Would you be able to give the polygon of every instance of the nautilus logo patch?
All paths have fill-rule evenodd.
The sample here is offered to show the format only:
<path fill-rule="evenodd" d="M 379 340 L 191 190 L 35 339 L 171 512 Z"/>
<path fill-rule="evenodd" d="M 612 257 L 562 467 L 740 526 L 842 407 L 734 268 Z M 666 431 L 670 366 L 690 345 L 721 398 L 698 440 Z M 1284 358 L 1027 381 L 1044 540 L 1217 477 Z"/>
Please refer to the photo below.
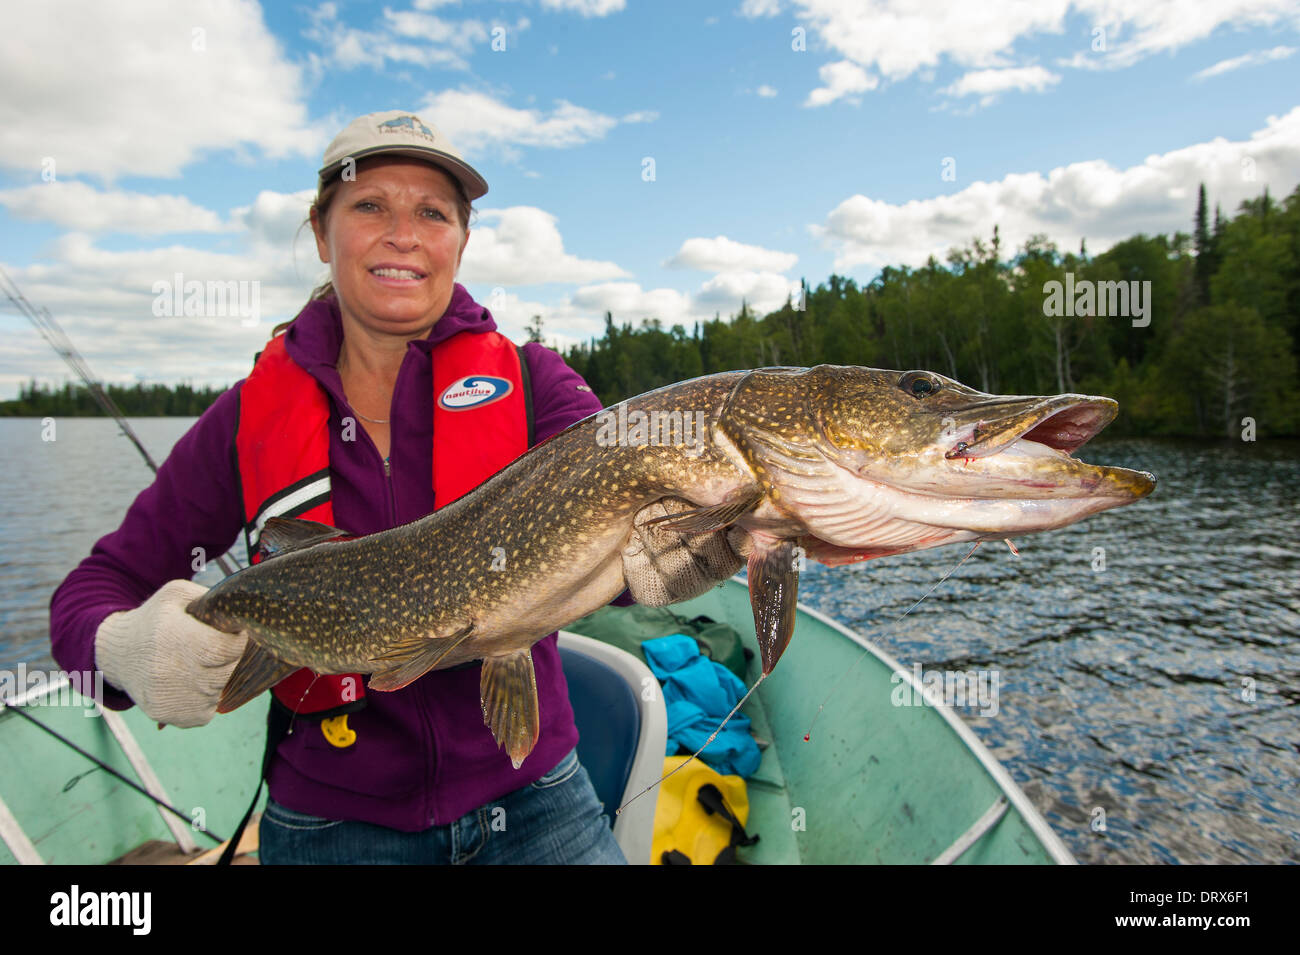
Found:
<path fill-rule="evenodd" d="M 513 391 L 513 385 L 509 380 L 493 376 L 471 375 L 459 379 L 446 388 L 438 400 L 439 405 L 446 410 L 456 411 L 479 407 L 505 397 Z"/>

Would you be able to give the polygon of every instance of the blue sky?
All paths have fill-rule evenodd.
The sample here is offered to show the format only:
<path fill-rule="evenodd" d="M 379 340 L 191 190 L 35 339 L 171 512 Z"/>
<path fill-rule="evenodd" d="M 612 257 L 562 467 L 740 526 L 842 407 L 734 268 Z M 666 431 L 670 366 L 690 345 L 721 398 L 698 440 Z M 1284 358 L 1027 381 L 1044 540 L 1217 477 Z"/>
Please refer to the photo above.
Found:
<path fill-rule="evenodd" d="M 0 262 L 32 301 L 49 307 L 103 379 L 227 384 L 241 377 L 274 323 L 292 316 L 325 273 L 302 222 L 325 144 L 355 115 L 383 109 L 408 109 L 443 129 L 487 180 L 459 278 L 516 338 L 531 314 L 542 314 L 548 339 L 565 345 L 599 333 L 607 308 L 621 322 L 656 316 L 668 325 L 735 313 L 744 298 L 761 309 L 776 307 L 802 276 L 817 285 L 833 271 L 867 282 L 884 264 L 918 265 L 999 225 L 1008 252 L 1038 231 L 1071 249 L 1085 236 L 1093 253 L 1132 233 L 1189 230 L 1199 181 L 1227 211 L 1265 187 L 1282 197 L 1300 181 L 1300 7 L 1280 0 L 1055 0 L 994 4 L 826 0 L 659 2 L 576 0 L 283 4 L 64 0 L 32 6 L 0 38 Z M 231 315 L 155 315 L 155 282 L 185 281 L 258 283 L 257 323 Z M 0 397 L 11 397 L 28 377 L 63 381 L 63 366 L 20 316 L 0 312 Z"/>

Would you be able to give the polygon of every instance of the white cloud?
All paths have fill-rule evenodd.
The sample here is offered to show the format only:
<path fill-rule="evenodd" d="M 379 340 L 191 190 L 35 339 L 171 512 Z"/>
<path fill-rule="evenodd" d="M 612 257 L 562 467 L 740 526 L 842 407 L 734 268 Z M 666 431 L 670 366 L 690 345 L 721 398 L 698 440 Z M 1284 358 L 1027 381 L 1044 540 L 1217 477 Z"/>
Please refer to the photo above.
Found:
<path fill-rule="evenodd" d="M 739 11 L 740 15 L 750 18 L 769 17 L 777 15 L 781 9 L 779 0 L 744 0 Z"/>
<path fill-rule="evenodd" d="M 565 148 L 600 139 L 619 122 L 615 118 L 560 100 L 549 113 L 534 109 L 516 109 L 482 92 L 461 89 L 444 91 L 427 97 L 420 112 L 441 129 L 463 153 L 483 152 L 496 149 L 513 156 L 516 147 Z"/>
<path fill-rule="evenodd" d="M 549 346 L 563 349 L 603 336 L 605 327 L 604 314 L 609 311 L 616 325 L 630 324 L 636 327 L 645 319 L 658 318 L 666 330 L 678 323 L 688 328 L 695 321 L 714 317 L 712 311 L 702 312 L 690 296 L 674 289 L 644 289 L 636 282 L 610 282 L 581 287 L 550 302 L 525 299 L 508 290 L 477 285 L 471 289 L 477 300 L 489 308 L 501 332 L 519 343 L 527 340 L 526 326 L 534 315 L 541 316 L 543 323 L 543 340 Z"/>
<path fill-rule="evenodd" d="M 604 281 L 584 285 L 547 303 L 522 299 L 505 288 L 484 289 L 490 281 L 469 268 L 470 251 L 462 268 L 462 280 L 473 280 L 504 332 L 522 341 L 526 324 L 533 315 L 543 316 L 545 341 L 567 347 L 604 334 L 604 314 L 610 311 L 616 324 L 639 326 L 644 319 L 658 319 L 667 330 L 677 323 L 689 328 L 694 322 L 736 314 L 744 301 L 760 314 L 779 308 L 793 295 L 798 295 L 798 281 L 778 273 L 793 266 L 798 257 L 738 243 L 722 237 L 687 240 L 668 264 L 716 272 L 694 294 L 667 287 L 648 289 L 634 281 Z M 555 263 L 564 253 L 536 251 L 541 248 L 558 245 L 558 233 L 552 238 L 521 233 L 515 238 L 514 251 L 507 253 L 503 246 L 499 257 L 503 270 L 515 268 L 514 260 L 527 254 L 537 259 L 515 283 L 555 281 Z M 551 217 L 532 209 L 506 211 L 529 214 L 528 223 L 553 229 Z M 570 270 L 567 281 L 579 281 L 576 270 Z"/>
<path fill-rule="evenodd" d="M 718 272 L 749 269 L 765 272 L 783 272 L 792 268 L 798 260 L 798 255 L 775 251 L 752 245 L 743 244 L 721 235 L 712 238 L 691 238 L 686 240 L 675 255 L 664 264 L 669 267 L 689 268 L 712 272 Z"/>
<path fill-rule="evenodd" d="M 616 324 L 627 322 L 637 326 L 644 318 L 658 318 L 667 329 L 674 324 L 688 324 L 697 317 L 688 296 L 674 289 L 664 288 L 645 290 L 636 282 L 611 282 L 581 287 L 570 296 L 569 303 L 575 307 L 603 317 L 604 312 L 610 311 Z"/>
<path fill-rule="evenodd" d="M 1192 80 L 1202 80 L 1226 73 L 1242 67 L 1254 66 L 1281 59 L 1288 58 L 1296 52 L 1296 48 L 1283 46 L 1279 46 L 1269 50 L 1256 51 L 1237 57 L 1223 60 L 1193 75 Z"/>
<path fill-rule="evenodd" d="M 462 280 L 496 286 L 591 282 L 596 280 L 625 277 L 629 274 L 612 262 L 581 259 L 565 251 L 555 216 L 535 207 L 520 206 L 479 212 L 479 223 L 472 229 L 461 268 Z"/>
<path fill-rule="evenodd" d="M 218 232 L 227 228 L 215 212 L 196 205 L 182 195 L 149 195 L 118 190 L 100 191 L 82 181 L 57 181 L 0 191 L 0 204 L 16 217 L 28 221 L 48 222 L 67 228 L 87 232 L 110 232 L 141 235 L 155 235 L 176 232 Z"/>
<path fill-rule="evenodd" d="M 625 7 L 625 0 L 541 0 L 541 5 L 543 9 L 578 13 L 585 17 L 599 17 L 622 11 Z"/>
<path fill-rule="evenodd" d="M 1091 52 L 1092 32 L 1080 36 L 1081 51 L 1060 65 L 1099 69 L 1124 67 L 1153 54 L 1172 51 L 1207 37 L 1221 27 L 1300 25 L 1300 12 L 1293 0 L 1200 0 L 1192 5 L 1183 0 L 1008 0 L 999 4 L 954 3 L 943 0 L 792 0 L 793 16 L 815 30 L 821 42 L 838 56 L 895 81 L 936 66 L 945 60 L 964 68 L 985 69 L 1010 66 L 1015 44 L 1040 34 L 1064 34 L 1069 14 L 1105 31 L 1106 50 Z M 751 5 L 765 12 L 776 5 L 756 0 Z"/>
<path fill-rule="evenodd" d="M 1209 196 L 1229 214 L 1243 199 L 1257 196 L 1267 185 L 1275 196 L 1288 194 L 1300 179 L 1300 106 L 1283 117 L 1273 117 L 1247 141 L 1232 142 L 1219 138 L 1148 158 L 1142 164 L 1119 170 L 1098 159 L 1052 169 L 1046 176 L 1037 172 L 1012 174 L 996 182 L 976 182 L 954 194 L 895 205 L 858 194 L 840 203 L 814 231 L 835 250 L 835 269 L 892 264 L 921 265 L 932 254 L 941 260 L 949 247 L 966 244 L 975 236 L 987 239 L 997 223 L 1006 250 L 1014 249 L 1033 233 L 1042 232 L 1063 248 L 1076 247 L 1084 236 L 1095 253 L 1135 233 L 1190 231 L 1197 184 L 1204 182 Z"/>
<path fill-rule="evenodd" d="M 624 115 L 620 120 L 625 123 L 631 123 L 654 122 L 659 118 L 659 112 L 651 110 L 644 110 L 640 111 L 635 111 Z"/>
<path fill-rule="evenodd" d="M 315 197 L 315 190 L 306 190 L 290 194 L 262 190 L 251 205 L 233 209 L 230 216 L 232 223 L 247 231 L 248 244 L 259 251 L 288 249 L 296 242 L 301 243 L 300 248 L 307 248 L 314 262 L 316 255 L 313 234 L 309 224 L 305 225 L 311 204 Z"/>
<path fill-rule="evenodd" d="M 177 176 L 186 165 L 210 152 L 255 150 L 268 157 L 318 156 L 328 136 L 326 130 L 308 121 L 300 68 L 287 60 L 255 3 L 201 0 L 181 5 L 162 0 L 143 0 L 122 6 L 91 0 L 72 0 L 57 4 L 35 4 L 8 18 L 0 35 L 0 88 L 8 91 L 0 100 L 0 166 L 38 173 L 45 158 L 53 159 L 58 177 Z"/>
<path fill-rule="evenodd" d="M 1061 77 L 1039 66 L 1014 68 L 992 69 L 968 72 L 940 92 L 955 97 L 977 95 L 982 96 L 982 105 L 987 105 L 998 93 L 1010 90 L 1041 92 L 1060 81 Z"/>
<path fill-rule="evenodd" d="M 137 378 L 172 381 L 191 379 L 197 384 L 226 385 L 248 374 L 254 354 L 266 342 L 275 323 L 296 315 L 325 271 L 311 246 L 310 255 L 295 258 L 291 247 L 249 249 L 240 253 L 213 252 L 180 245 L 126 251 L 103 249 L 87 234 L 69 232 L 44 250 L 40 264 L 7 268 L 22 291 L 35 304 L 49 308 L 97 374 L 111 382 L 130 382 Z M 160 294 L 157 283 L 175 284 L 178 273 L 185 282 L 243 283 L 250 298 L 256 287 L 258 324 L 246 326 L 238 312 L 208 317 L 155 315 L 154 305 Z M 23 369 L 22 377 L 61 381 L 67 369 L 51 350 L 46 356 Z M 1 349 L 0 366 L 14 366 Z"/>
<path fill-rule="evenodd" d="M 327 67 L 351 69 L 367 65 L 379 71 L 388 62 L 454 69 L 469 69 L 468 57 L 477 45 L 487 42 L 490 36 L 488 27 L 483 21 L 472 19 L 450 21 L 424 12 L 397 11 L 384 7 L 381 20 L 367 19 L 375 28 L 367 30 L 351 27 L 339 20 L 337 4 L 326 3 L 308 12 L 309 24 L 303 34 L 323 47 L 323 54 L 316 62 L 318 70 Z"/>
<path fill-rule="evenodd" d="M 714 311 L 727 315 L 738 312 L 743 301 L 760 315 L 780 308 L 788 298 L 798 296 L 799 282 L 771 271 L 735 270 L 721 272 L 704 283 L 695 297 L 696 310 L 708 312 L 710 318 Z"/>
<path fill-rule="evenodd" d="M 898 80 L 924 68 L 936 66 L 945 58 L 965 67 L 1006 66 L 1005 56 L 1019 37 L 1042 31 L 1060 32 L 1069 0 L 1009 0 L 1000 4 L 954 3 L 925 0 L 795 0 L 795 14 L 798 20 L 810 23 L 824 44 L 841 56 L 862 67 L 875 69 L 888 80 Z"/>
<path fill-rule="evenodd" d="M 528 340 L 527 326 L 534 315 L 541 316 L 543 323 L 543 340 L 548 346 L 563 349 L 603 334 L 603 319 L 590 310 L 573 308 L 566 299 L 550 303 L 521 298 L 517 293 L 498 287 L 475 285 L 469 289 L 476 301 L 490 309 L 499 331 L 516 342 L 522 343 Z"/>
<path fill-rule="evenodd" d="M 767 84 L 763 84 L 758 87 L 756 91 L 760 97 L 769 98 L 777 96 L 778 92 L 775 88 Z"/>
<path fill-rule="evenodd" d="M 1290 0 L 1202 0 L 1190 5 L 1179 0 L 1074 0 L 1074 9 L 1090 18 L 1093 27 L 1105 29 L 1106 51 L 1080 52 L 1067 65 L 1093 69 L 1124 68 L 1152 55 L 1171 52 L 1208 37 L 1221 27 L 1229 26 L 1236 30 L 1251 27 L 1300 26 L 1300 9 Z"/>
<path fill-rule="evenodd" d="M 581 287 L 550 302 L 526 300 L 503 288 L 490 289 L 481 284 L 475 286 L 478 300 L 489 307 L 503 333 L 519 341 L 526 340 L 525 327 L 534 314 L 543 318 L 543 336 L 546 343 L 567 347 L 604 335 L 604 314 L 609 311 L 616 325 L 629 324 L 637 328 L 646 319 L 658 319 L 666 330 L 678 324 L 689 329 L 694 322 L 711 320 L 717 315 L 729 318 L 739 311 L 743 300 L 760 315 L 783 306 L 788 298 L 799 295 L 798 281 L 769 272 L 733 271 L 720 273 L 706 281 L 695 295 L 671 288 L 646 289 L 634 281 L 597 283 Z"/>
<path fill-rule="evenodd" d="M 868 74 L 859 66 L 847 60 L 822 65 L 819 69 L 819 75 L 824 86 L 811 91 L 804 105 L 814 107 L 826 105 L 847 95 L 852 103 L 852 95 L 877 88 L 879 81 L 877 77 Z"/>

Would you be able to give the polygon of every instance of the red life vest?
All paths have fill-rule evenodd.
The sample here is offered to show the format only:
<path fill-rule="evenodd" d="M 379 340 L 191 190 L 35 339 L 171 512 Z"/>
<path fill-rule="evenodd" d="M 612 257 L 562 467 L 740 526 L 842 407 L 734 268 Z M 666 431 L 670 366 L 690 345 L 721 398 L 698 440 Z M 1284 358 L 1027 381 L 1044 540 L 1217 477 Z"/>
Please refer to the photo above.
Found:
<path fill-rule="evenodd" d="M 265 521 L 274 516 L 314 521 L 333 526 L 329 463 L 329 398 L 316 380 L 287 354 L 283 333 L 270 341 L 242 386 L 236 446 L 250 562 L 259 562 L 258 539 Z M 463 331 L 431 348 L 433 374 L 433 419 L 432 477 L 436 510 L 467 493 L 529 449 L 531 409 L 526 363 L 512 342 L 498 333 Z M 320 675 L 303 668 L 281 681 L 271 692 L 296 715 L 322 719 L 363 707 L 364 687 L 360 674 Z"/>

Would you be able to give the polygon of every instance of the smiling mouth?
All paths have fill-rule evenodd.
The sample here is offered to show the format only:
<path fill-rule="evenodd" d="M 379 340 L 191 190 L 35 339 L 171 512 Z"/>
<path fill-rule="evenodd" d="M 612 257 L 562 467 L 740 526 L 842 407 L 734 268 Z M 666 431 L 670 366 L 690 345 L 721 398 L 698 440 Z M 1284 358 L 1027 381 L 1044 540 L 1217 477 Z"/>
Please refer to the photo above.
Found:
<path fill-rule="evenodd" d="M 425 278 L 426 274 L 416 270 L 403 268 L 383 267 L 369 269 L 370 273 L 378 277 L 385 278 L 412 280 L 417 280 Z"/>

